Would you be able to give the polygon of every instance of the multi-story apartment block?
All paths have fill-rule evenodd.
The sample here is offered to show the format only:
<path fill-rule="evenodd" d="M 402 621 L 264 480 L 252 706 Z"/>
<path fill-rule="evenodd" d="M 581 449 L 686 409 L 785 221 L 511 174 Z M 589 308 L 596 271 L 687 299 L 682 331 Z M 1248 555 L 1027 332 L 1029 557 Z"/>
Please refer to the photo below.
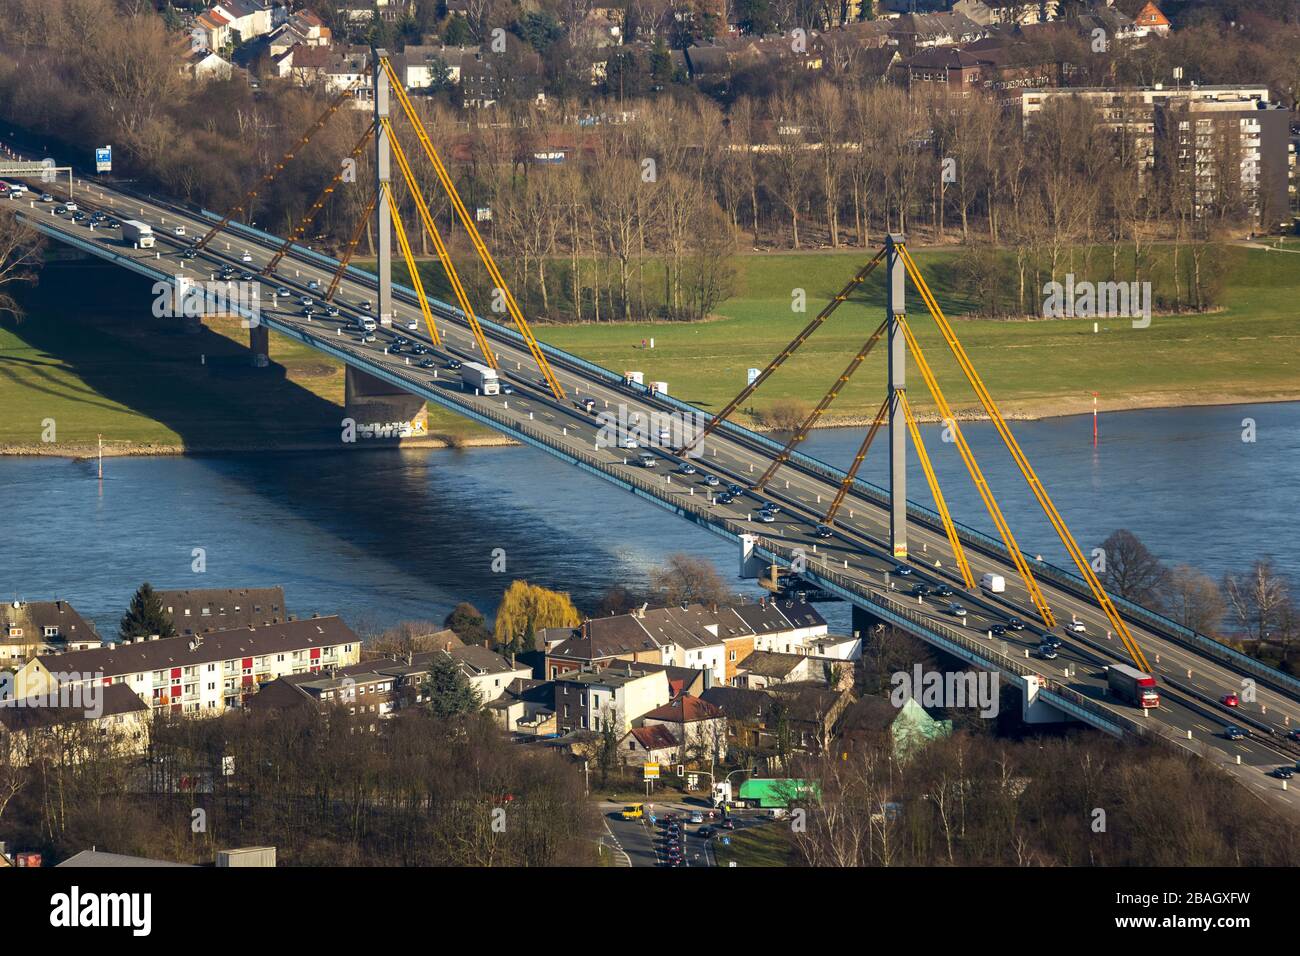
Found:
<path fill-rule="evenodd" d="M 141 638 L 129 643 L 117 643 L 99 649 L 37 656 L 16 673 L 14 682 L 18 695 L 52 694 L 60 685 L 126 684 L 157 713 L 217 715 L 227 709 L 242 706 L 262 685 L 288 675 L 314 672 L 358 663 L 361 639 L 337 617 L 321 617 L 292 622 L 163 639 Z"/>
<path fill-rule="evenodd" d="M 234 628 L 282 623 L 288 619 L 283 588 L 276 586 L 264 588 L 220 588 L 159 590 L 155 592 L 169 616 L 178 635 L 184 636 Z"/>
<path fill-rule="evenodd" d="M 620 737 L 630 729 L 634 721 L 671 700 L 667 672 L 661 668 L 640 668 L 629 662 L 594 671 L 566 673 L 555 680 L 555 710 L 558 732 L 562 734 L 578 730 L 603 731 L 609 721 Z"/>

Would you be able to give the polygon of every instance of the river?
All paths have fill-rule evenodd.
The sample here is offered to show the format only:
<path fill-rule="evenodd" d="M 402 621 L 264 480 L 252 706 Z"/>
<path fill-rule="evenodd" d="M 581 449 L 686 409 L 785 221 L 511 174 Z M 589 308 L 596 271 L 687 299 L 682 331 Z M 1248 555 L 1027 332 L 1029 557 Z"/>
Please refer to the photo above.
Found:
<path fill-rule="evenodd" d="M 291 613 L 339 613 L 358 630 L 375 630 L 404 619 L 441 619 L 455 602 L 468 599 L 490 614 L 504 588 L 516 577 L 569 591 L 580 605 L 592 605 L 611 584 L 641 585 L 666 553 L 685 551 L 712 559 L 729 579 L 735 576 L 738 555 L 729 543 L 531 448 L 354 452 L 350 453 L 108 459 L 102 484 L 92 463 L 56 458 L 0 458 L 0 509 L 5 534 L 0 549 L 0 598 L 67 599 L 109 634 L 140 581 L 173 588 L 284 585 Z M 1300 581 L 1300 514 L 1294 505 L 1300 459 L 1300 403 L 1110 412 L 1101 418 L 1101 443 L 1093 448 L 1089 415 L 1013 423 L 1013 431 L 1086 552 L 1117 528 L 1129 528 L 1168 563 L 1189 563 L 1216 577 L 1268 554 L 1293 581 Z M 1064 552 L 990 424 L 967 424 L 965 432 L 1025 551 L 1064 564 Z M 992 534 L 993 526 L 951 443 L 931 424 L 922 430 L 956 520 Z M 811 435 L 804 452 L 843 467 L 851 460 L 863 432 L 831 428 Z M 886 447 L 882 439 L 862 470 L 867 481 L 884 481 Z M 930 506 L 929 493 L 913 455 L 909 497 Z M 847 608 L 822 604 L 834 627 L 848 627 Z M 1254 441 L 1242 441 L 1246 418 L 1254 422 Z M 195 573 L 195 549 L 203 549 L 204 573 Z"/>

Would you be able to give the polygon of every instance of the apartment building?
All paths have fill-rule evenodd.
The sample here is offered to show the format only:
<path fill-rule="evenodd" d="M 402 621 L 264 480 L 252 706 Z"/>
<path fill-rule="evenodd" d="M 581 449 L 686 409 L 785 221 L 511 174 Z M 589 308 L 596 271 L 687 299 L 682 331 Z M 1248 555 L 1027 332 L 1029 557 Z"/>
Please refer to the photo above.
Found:
<path fill-rule="evenodd" d="M 670 694 L 667 673 L 663 668 L 639 668 L 630 662 L 594 671 L 567 673 L 555 680 L 555 712 L 558 732 L 587 731 L 601 732 L 610 721 L 621 738 L 641 716 L 669 702 Z"/>
<path fill-rule="evenodd" d="M 264 588 L 220 588 L 155 590 L 156 595 L 169 616 L 178 635 L 185 636 L 235 628 L 283 623 L 288 619 L 283 587 L 275 586 Z"/>
<path fill-rule="evenodd" d="M 170 638 L 141 638 L 92 650 L 37 656 L 16 673 L 14 683 L 20 696 L 52 693 L 60 684 L 126 684 L 155 712 L 214 715 L 242 705 L 263 685 L 288 675 L 316 672 L 359 662 L 361 639 L 335 616 Z"/>
<path fill-rule="evenodd" d="M 1156 166 L 1168 174 L 1192 201 L 1197 213 L 1213 211 L 1229 215 L 1238 210 L 1247 212 L 1266 228 L 1289 224 L 1288 156 L 1290 133 L 1290 112 L 1262 101 L 1250 103 L 1215 100 L 1195 100 L 1157 105 L 1155 116 Z"/>

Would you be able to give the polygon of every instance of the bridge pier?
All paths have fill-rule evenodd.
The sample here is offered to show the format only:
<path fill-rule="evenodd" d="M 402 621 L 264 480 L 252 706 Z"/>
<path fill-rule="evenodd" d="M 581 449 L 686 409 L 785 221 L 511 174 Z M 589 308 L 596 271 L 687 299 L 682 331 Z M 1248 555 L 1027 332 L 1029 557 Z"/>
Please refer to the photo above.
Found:
<path fill-rule="evenodd" d="M 427 407 L 425 399 L 351 366 L 345 366 L 345 415 L 356 423 L 358 434 L 367 437 L 411 437 L 427 435 Z"/>
<path fill-rule="evenodd" d="M 249 328 L 250 349 L 252 353 L 252 365 L 256 368 L 265 368 L 269 366 L 269 330 L 265 325 L 257 324 Z"/>
<path fill-rule="evenodd" d="M 1039 678 L 1033 675 L 1029 675 L 1024 678 L 1026 686 L 1022 698 L 1022 720 L 1027 724 L 1061 723 L 1071 721 L 1071 718 L 1058 709 L 1046 703 L 1039 698 L 1040 683 Z"/>

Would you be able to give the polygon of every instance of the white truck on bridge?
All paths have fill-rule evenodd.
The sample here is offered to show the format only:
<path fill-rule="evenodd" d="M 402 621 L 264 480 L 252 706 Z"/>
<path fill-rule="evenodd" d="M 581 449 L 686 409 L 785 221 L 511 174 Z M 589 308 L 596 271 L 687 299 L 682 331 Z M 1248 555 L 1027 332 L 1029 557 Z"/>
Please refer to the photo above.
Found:
<path fill-rule="evenodd" d="M 463 383 L 466 388 L 472 388 L 484 395 L 495 395 L 500 393 L 500 380 L 495 370 L 480 363 L 472 362 L 464 362 L 461 369 Z"/>
<path fill-rule="evenodd" d="M 137 248 L 145 249 L 155 247 L 155 238 L 151 226 L 145 223 L 135 220 L 123 220 L 122 225 L 122 235 L 125 242 Z"/>

